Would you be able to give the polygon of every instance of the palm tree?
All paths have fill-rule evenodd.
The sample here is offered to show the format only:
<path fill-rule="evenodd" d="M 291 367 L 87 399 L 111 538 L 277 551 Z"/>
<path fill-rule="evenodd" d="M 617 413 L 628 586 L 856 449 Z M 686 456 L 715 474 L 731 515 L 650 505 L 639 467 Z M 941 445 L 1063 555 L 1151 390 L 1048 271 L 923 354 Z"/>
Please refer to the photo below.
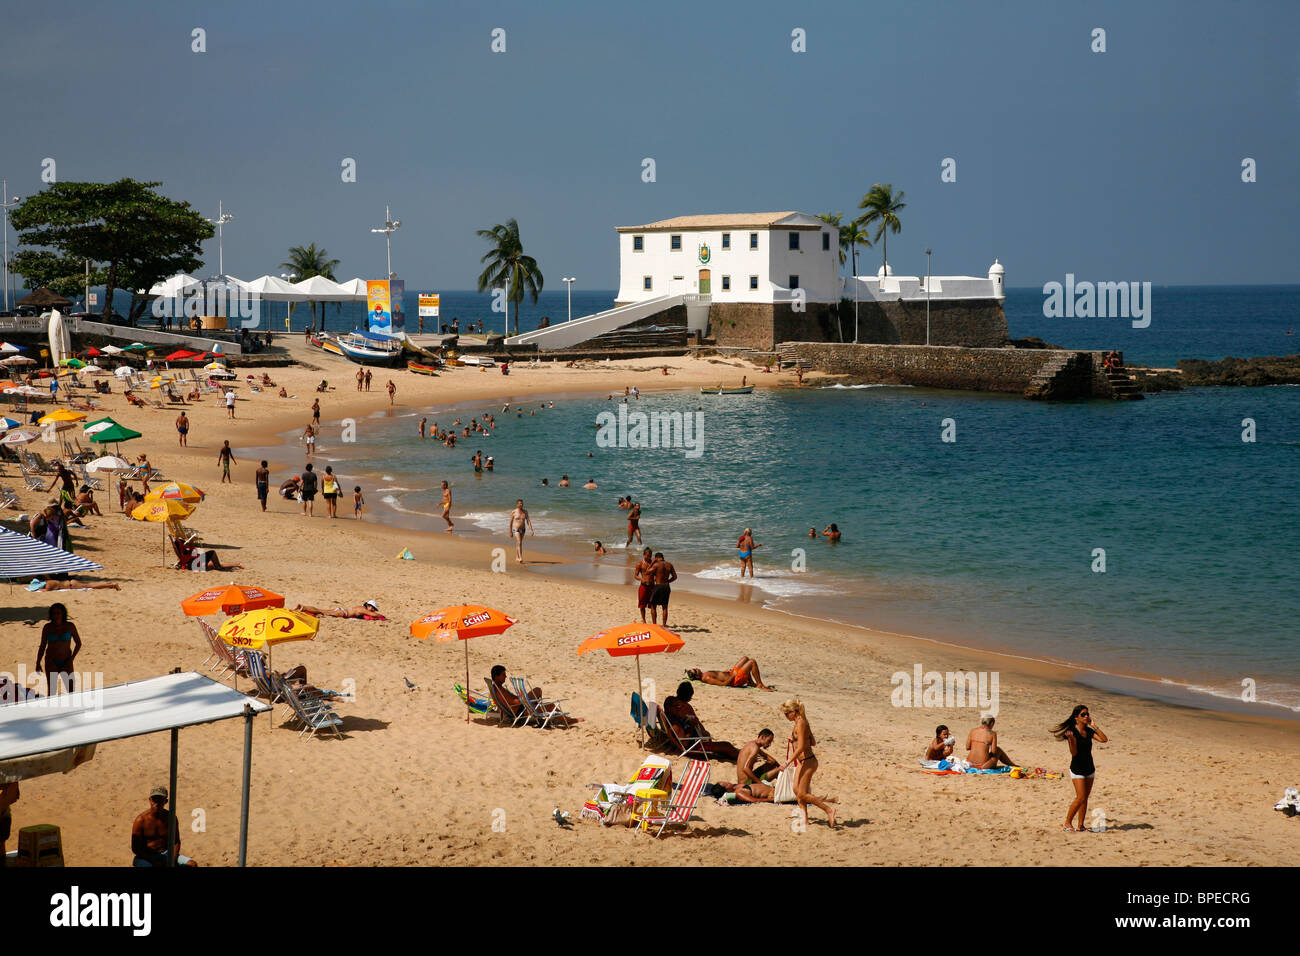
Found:
<path fill-rule="evenodd" d="M 519 307 L 527 290 L 535 305 L 545 280 L 534 259 L 524 254 L 517 221 L 511 217 L 504 225 L 498 224 L 490 229 L 477 230 L 476 235 L 494 245 L 480 258 L 485 267 L 478 279 L 477 290 L 481 293 L 492 287 L 507 287 L 507 301 L 515 304 L 515 335 L 519 334 Z"/>
<path fill-rule="evenodd" d="M 318 249 L 313 242 L 306 246 L 291 247 L 288 252 L 288 260 L 280 264 L 279 268 L 284 269 L 297 274 L 299 281 L 318 276 L 334 281 L 334 269 L 340 264 L 338 259 L 329 259 L 327 251 L 323 248 Z M 309 302 L 312 312 L 312 330 L 316 328 L 316 316 L 317 302 L 313 300 Z M 323 303 L 320 322 L 323 328 Z M 295 305 L 290 304 L 290 315 Z"/>
<path fill-rule="evenodd" d="M 842 267 L 846 260 L 846 251 L 847 245 L 845 237 L 845 226 L 841 224 L 842 212 L 819 214 L 817 218 L 834 227 L 837 231 L 837 239 L 839 247 L 839 263 Z"/>
<path fill-rule="evenodd" d="M 859 208 L 867 211 L 861 219 L 862 225 L 869 226 L 875 224 L 877 227 L 875 237 L 876 241 L 885 240 L 882 249 L 882 266 L 887 274 L 887 232 L 900 233 L 901 223 L 897 214 L 906 206 L 903 200 L 904 193 L 900 190 L 895 196 L 892 185 L 875 183 L 860 203 Z"/>
<path fill-rule="evenodd" d="M 871 247 L 872 243 L 864 227 L 865 223 L 863 217 L 852 221 L 841 228 L 841 246 L 848 245 L 851 251 L 852 261 L 852 273 L 855 277 L 858 273 L 857 260 L 857 246 L 862 245 L 867 248 Z"/>

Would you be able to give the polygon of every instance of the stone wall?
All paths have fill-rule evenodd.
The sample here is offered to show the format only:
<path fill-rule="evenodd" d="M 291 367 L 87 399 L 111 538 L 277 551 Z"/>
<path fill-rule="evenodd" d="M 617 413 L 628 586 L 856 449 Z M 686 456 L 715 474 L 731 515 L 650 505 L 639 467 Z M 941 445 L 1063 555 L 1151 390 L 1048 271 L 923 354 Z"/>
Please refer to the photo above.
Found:
<path fill-rule="evenodd" d="M 819 371 L 845 376 L 862 383 L 911 385 L 927 387 L 1023 394 L 1036 373 L 1051 361 L 1073 355 L 1086 357 L 1087 379 L 1079 381 L 1081 397 L 1110 397 L 1110 389 L 1103 376 L 1093 375 L 1092 370 L 1100 367 L 1099 353 L 1041 349 L 989 348 L 967 348 L 948 346 L 882 345 L 842 343 L 800 343 L 789 343 L 784 351 Z M 1085 383 L 1092 383 L 1088 392 L 1082 391 Z"/>
<path fill-rule="evenodd" d="M 718 345 L 771 350 L 781 341 L 827 342 L 838 341 L 838 332 L 833 305 L 828 303 L 807 303 L 803 312 L 796 312 L 790 303 L 746 303 L 740 302 L 720 303 L 715 301 L 709 307 L 709 335 Z"/>
<path fill-rule="evenodd" d="M 1002 302 L 990 299 L 971 300 L 934 300 L 930 306 L 930 344 L 935 345 L 954 345 L 970 347 L 999 348 L 1009 344 L 1010 339 Z M 858 343 L 919 345 L 926 342 L 926 301 L 910 300 L 880 303 L 874 301 L 857 303 Z M 849 302 L 844 315 L 846 341 L 853 341 L 854 307 Z"/>

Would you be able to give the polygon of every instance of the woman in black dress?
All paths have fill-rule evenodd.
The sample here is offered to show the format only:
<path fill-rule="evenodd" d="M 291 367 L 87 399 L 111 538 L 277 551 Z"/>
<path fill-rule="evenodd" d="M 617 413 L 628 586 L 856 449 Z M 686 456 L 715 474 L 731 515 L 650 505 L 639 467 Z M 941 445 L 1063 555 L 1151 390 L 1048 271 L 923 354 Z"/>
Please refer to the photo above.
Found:
<path fill-rule="evenodd" d="M 1068 832 L 1080 832 L 1086 829 L 1085 825 L 1088 801 L 1094 784 L 1096 771 L 1092 756 L 1092 744 L 1094 739 L 1103 743 L 1109 740 L 1092 722 L 1089 709 L 1086 705 L 1075 705 L 1071 717 L 1051 730 L 1053 736 L 1068 743 L 1071 756 L 1069 776 L 1074 786 L 1075 798 L 1070 805 L 1064 830 Z M 1072 824 L 1077 813 L 1078 827 Z"/>

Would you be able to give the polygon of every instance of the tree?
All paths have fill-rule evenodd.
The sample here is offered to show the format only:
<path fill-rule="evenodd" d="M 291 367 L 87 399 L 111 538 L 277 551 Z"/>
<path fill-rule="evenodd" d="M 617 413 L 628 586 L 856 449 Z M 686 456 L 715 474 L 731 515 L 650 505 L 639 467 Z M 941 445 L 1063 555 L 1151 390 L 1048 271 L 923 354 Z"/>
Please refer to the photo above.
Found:
<path fill-rule="evenodd" d="M 847 244 L 851 250 L 852 266 L 852 273 L 855 277 L 858 273 L 857 258 L 857 246 L 861 245 L 868 248 L 872 245 L 871 241 L 864 227 L 864 220 L 860 218 L 852 221 L 841 228 L 841 245 Z"/>
<path fill-rule="evenodd" d="M 328 252 L 323 248 L 317 249 L 314 242 L 304 246 L 297 246 L 289 248 L 287 260 L 278 266 L 298 275 L 298 282 L 318 275 L 335 282 L 334 270 L 339 264 L 339 259 L 328 259 Z M 312 313 L 312 329 L 316 328 L 317 301 L 309 300 Z M 321 326 L 323 329 L 324 304 L 321 303 Z M 291 316 L 295 304 L 290 304 Z"/>
<path fill-rule="evenodd" d="M 882 249 L 882 266 L 888 273 L 887 256 L 887 234 L 890 230 L 897 235 L 901 229 L 901 223 L 897 214 L 906 207 L 903 201 L 904 192 L 900 190 L 895 196 L 892 184 L 883 184 L 875 183 L 858 206 L 868 212 L 860 218 L 864 226 L 877 225 L 875 237 L 876 241 L 885 240 Z"/>
<path fill-rule="evenodd" d="M 513 218 L 490 229 L 478 230 L 476 235 L 494 245 L 480 258 L 485 268 L 478 278 L 477 289 L 480 293 L 494 287 L 507 287 L 507 301 L 515 304 L 515 335 L 519 334 L 519 308 L 526 290 L 535 305 L 544 283 L 544 278 L 533 258 L 524 254 L 517 221 Z"/>
<path fill-rule="evenodd" d="M 201 243 L 214 235 L 213 227 L 187 203 L 168 199 L 153 190 L 162 183 L 123 179 L 113 183 L 66 182 L 53 184 L 20 204 L 10 217 L 23 248 L 15 257 L 13 266 L 30 284 L 45 284 L 65 294 L 75 294 L 85 280 L 85 262 L 92 263 L 91 281 L 105 286 L 104 316 L 111 315 L 113 294 L 119 287 L 133 290 L 132 319 L 142 312 L 148 300 L 144 290 L 175 273 L 193 271 L 201 265 Z"/>

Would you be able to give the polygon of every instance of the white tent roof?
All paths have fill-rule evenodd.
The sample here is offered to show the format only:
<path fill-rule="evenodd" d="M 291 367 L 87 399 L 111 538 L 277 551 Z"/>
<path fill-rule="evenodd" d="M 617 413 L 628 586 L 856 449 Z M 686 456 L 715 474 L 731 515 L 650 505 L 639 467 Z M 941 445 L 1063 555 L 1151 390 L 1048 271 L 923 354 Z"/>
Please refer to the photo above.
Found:
<path fill-rule="evenodd" d="M 168 675 L 47 698 L 39 698 L 0 706 L 0 760 L 77 747 L 243 716 L 246 705 L 257 714 L 272 709 L 269 704 L 236 691 L 196 672 Z"/>
<path fill-rule="evenodd" d="M 179 273 L 151 287 L 148 291 L 148 295 L 155 296 L 174 297 L 181 294 L 184 290 L 194 285 L 199 281 L 194 277 L 184 273 Z"/>
<path fill-rule="evenodd" d="M 303 294 L 305 298 L 317 301 L 354 301 L 365 298 L 364 291 L 359 298 L 355 293 L 347 291 L 339 284 L 321 276 L 314 276 L 294 284 L 294 288 Z"/>
<path fill-rule="evenodd" d="M 291 284 L 277 277 L 268 274 L 245 284 L 245 289 L 249 292 L 258 296 L 265 301 L 304 301 L 306 297 Z"/>
<path fill-rule="evenodd" d="M 341 283 L 340 284 L 343 289 L 361 299 L 365 298 L 367 294 L 367 287 L 366 280 L 359 278 L 355 278 Z"/>

